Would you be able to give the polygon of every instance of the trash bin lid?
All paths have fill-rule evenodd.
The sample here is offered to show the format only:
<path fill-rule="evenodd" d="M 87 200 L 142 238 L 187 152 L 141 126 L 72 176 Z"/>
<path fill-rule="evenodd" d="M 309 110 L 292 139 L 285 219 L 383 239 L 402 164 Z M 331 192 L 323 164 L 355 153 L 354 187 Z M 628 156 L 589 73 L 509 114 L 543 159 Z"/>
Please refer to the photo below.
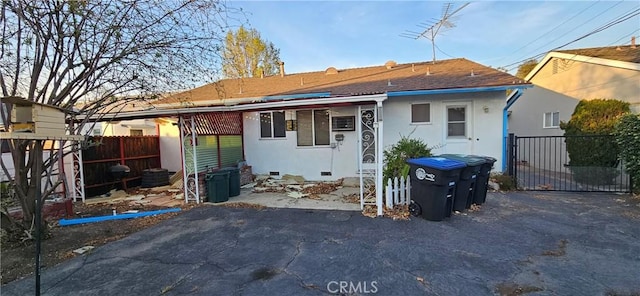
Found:
<path fill-rule="evenodd" d="M 226 171 L 220 170 L 216 170 L 218 171 L 215 171 L 207 173 L 206 177 L 209 178 L 211 178 L 215 176 L 228 176 L 230 175 L 230 171 L 224 170 Z"/>
<path fill-rule="evenodd" d="M 478 157 L 472 155 L 454 154 L 443 154 L 438 156 L 463 162 L 468 166 L 478 166 L 482 165 L 486 163 L 486 159 Z"/>
<path fill-rule="evenodd" d="M 487 164 L 489 164 L 493 165 L 497 160 L 496 158 L 490 156 L 478 155 L 467 155 L 465 156 L 470 156 L 484 159 Z"/>
<path fill-rule="evenodd" d="M 419 166 L 423 166 L 436 169 L 443 170 L 447 171 L 466 167 L 466 163 L 442 157 L 425 157 L 423 158 L 407 159 L 407 163 Z"/>

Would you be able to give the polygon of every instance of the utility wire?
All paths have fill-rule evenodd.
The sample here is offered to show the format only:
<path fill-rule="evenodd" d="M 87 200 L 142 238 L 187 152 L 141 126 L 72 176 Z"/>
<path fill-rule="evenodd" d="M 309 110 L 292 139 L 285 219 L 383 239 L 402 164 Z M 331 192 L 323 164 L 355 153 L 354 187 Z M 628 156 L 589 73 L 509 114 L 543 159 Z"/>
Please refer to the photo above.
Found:
<path fill-rule="evenodd" d="M 515 50 L 510 54 L 507 56 L 510 56 L 516 53 L 544 37 L 549 35 L 549 34 L 568 22 L 575 18 L 601 1 L 599 0 L 598 0 L 571 17 L 567 19 L 552 29 L 544 33 L 537 38 L 531 41 L 526 44 Z M 615 5 L 610 8 L 610 9 L 614 7 Z"/>
<path fill-rule="evenodd" d="M 640 29 L 635 30 L 629 34 L 627 34 L 617 40 L 606 45 L 605 47 L 610 46 L 617 44 L 618 44 L 618 42 L 635 34 L 635 33 L 640 31 Z M 586 59 L 582 62 L 587 62 L 597 57 L 590 57 Z M 589 87 L 585 87 L 577 89 L 571 90 L 572 91 L 593 87 L 594 86 L 587 86 Z M 574 53 L 572 58 L 579 55 L 578 53 Z M 543 77 L 548 77 L 552 75 L 553 74 L 547 74 L 547 75 Z M 563 70 L 563 71 L 567 71 L 572 66 L 569 66 L 569 68 Z M 508 71 L 513 70 L 518 67 L 514 67 Z M 634 77 L 629 78 L 620 79 L 623 80 L 632 78 Z M 608 82 L 603 84 L 608 84 L 612 82 Z M 611 81 L 614 82 L 616 81 Z"/>
<path fill-rule="evenodd" d="M 640 8 L 630 12 L 613 20 L 608 23 L 601 26 L 595 29 L 590 32 L 579 37 L 560 46 L 553 48 L 548 51 L 553 51 L 561 48 L 581 40 L 595 34 L 605 30 L 618 24 L 628 20 L 640 14 Z M 515 65 L 518 65 L 533 58 L 537 58 L 547 53 L 544 52 L 531 57 L 509 64 L 503 67 L 506 68 L 510 68 Z"/>
<path fill-rule="evenodd" d="M 623 22 L 632 18 L 636 16 L 640 15 L 640 9 L 636 9 L 635 11 L 628 13 L 630 14 L 625 15 L 623 19 L 616 20 L 606 25 L 591 32 L 571 41 L 560 46 L 553 49 L 558 49 L 564 47 L 568 45 L 576 42 L 592 35 L 605 30 L 613 26 Z"/>
<path fill-rule="evenodd" d="M 443 51 L 436 45 L 435 44 L 436 49 L 441 53 L 451 58 L 457 58 L 455 57 L 450 55 Z"/>
<path fill-rule="evenodd" d="M 587 24 L 591 22 L 598 17 L 609 11 L 615 7 L 623 2 L 624 1 L 620 1 L 612 6 L 593 17 L 588 19 L 584 22 L 563 34 L 550 41 L 535 49 L 529 52 L 536 52 L 541 49 L 542 49 L 556 41 L 566 36 L 577 29 L 582 27 Z"/>
<path fill-rule="evenodd" d="M 608 45 L 610 45 L 619 44 L 617 43 L 635 34 L 640 31 L 640 29 L 637 29 L 631 33 L 624 36 L 613 42 Z"/>

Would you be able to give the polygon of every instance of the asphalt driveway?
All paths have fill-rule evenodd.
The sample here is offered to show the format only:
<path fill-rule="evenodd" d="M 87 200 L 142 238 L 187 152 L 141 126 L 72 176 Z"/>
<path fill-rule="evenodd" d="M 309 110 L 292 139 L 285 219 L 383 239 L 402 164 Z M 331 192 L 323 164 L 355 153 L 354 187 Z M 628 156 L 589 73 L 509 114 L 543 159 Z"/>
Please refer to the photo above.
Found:
<path fill-rule="evenodd" d="M 121 240 L 95 249 L 89 254 L 42 271 L 42 292 L 47 295 L 317 295 L 335 294 L 424 295 L 486 295 L 528 292 L 535 295 L 624 295 L 640 293 L 640 200 L 625 195 L 557 193 L 490 193 L 487 202 L 479 211 L 455 216 L 443 222 L 432 222 L 417 218 L 407 221 L 364 217 L 359 212 L 288 209 L 236 209 L 213 206 L 198 208 Z M 33 295 L 35 280 L 31 277 L 2 286 L 1 295 Z"/>

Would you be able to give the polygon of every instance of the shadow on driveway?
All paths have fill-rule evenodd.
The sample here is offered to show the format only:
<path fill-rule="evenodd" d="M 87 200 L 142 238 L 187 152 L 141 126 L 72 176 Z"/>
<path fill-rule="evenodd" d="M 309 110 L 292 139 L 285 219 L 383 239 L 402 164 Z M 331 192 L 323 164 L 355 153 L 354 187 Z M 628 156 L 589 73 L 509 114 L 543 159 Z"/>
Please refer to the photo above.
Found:
<path fill-rule="evenodd" d="M 558 193 L 490 193 L 486 203 L 479 211 L 455 215 L 444 222 L 432 222 L 417 218 L 407 221 L 364 217 L 358 212 L 293 209 L 236 209 L 214 206 L 197 208 L 119 241 L 102 246 L 88 254 L 42 271 L 42 290 L 45 295 L 307 295 L 348 294 L 415 295 L 486 295 L 534 292 L 544 295 L 591 295 L 640 293 L 640 201 L 627 195 Z M 34 295 L 34 277 L 2 285 L 2 295 Z"/>

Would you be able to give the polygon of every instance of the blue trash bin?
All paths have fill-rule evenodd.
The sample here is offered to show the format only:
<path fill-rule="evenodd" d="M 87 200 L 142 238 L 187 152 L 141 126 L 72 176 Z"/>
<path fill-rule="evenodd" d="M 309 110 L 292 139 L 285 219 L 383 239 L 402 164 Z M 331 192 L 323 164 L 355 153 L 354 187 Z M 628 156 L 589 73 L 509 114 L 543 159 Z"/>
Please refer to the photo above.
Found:
<path fill-rule="evenodd" d="M 410 166 L 411 194 L 411 203 L 409 207 L 410 211 L 413 216 L 421 216 L 425 219 L 432 221 L 441 221 L 450 216 L 453 209 L 453 202 L 455 197 L 456 187 L 460 172 L 466 165 L 462 162 L 441 157 L 427 157 L 423 158 L 408 159 L 407 162 Z"/>

